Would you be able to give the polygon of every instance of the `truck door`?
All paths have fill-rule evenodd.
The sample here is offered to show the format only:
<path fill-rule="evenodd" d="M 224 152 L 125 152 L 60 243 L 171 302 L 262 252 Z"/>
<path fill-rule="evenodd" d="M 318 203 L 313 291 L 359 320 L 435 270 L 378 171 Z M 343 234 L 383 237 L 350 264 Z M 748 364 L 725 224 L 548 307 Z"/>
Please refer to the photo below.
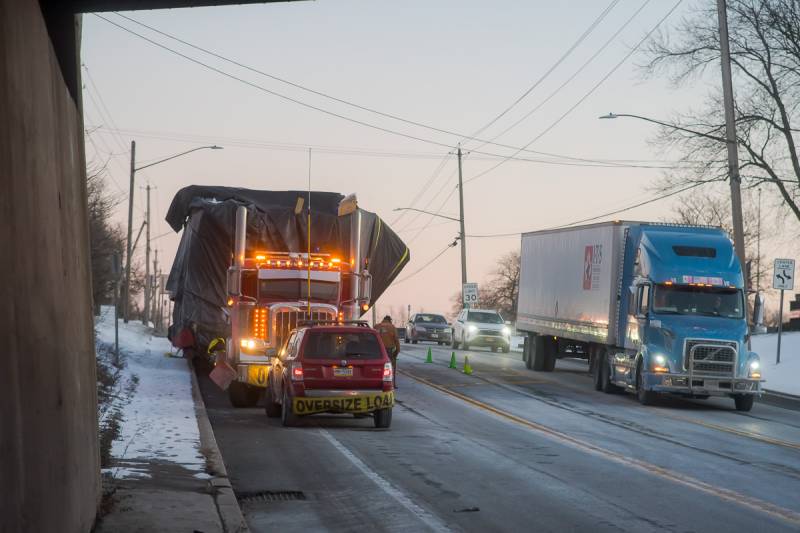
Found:
<path fill-rule="evenodd" d="M 636 314 L 638 333 L 638 351 L 641 352 L 641 348 L 647 341 L 647 332 L 649 327 L 650 305 L 652 286 L 648 283 L 644 282 L 637 285 L 636 310 Z M 636 370 L 634 367 L 636 360 L 636 355 L 629 356 L 628 366 L 630 370 L 627 374 L 627 381 L 631 384 L 635 384 L 636 376 Z"/>

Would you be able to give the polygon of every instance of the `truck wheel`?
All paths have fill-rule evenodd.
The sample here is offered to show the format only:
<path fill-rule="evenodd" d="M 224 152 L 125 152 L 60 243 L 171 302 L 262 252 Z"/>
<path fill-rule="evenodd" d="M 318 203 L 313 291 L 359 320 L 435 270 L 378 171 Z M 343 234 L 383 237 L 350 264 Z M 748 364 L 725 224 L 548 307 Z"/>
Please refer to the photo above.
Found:
<path fill-rule="evenodd" d="M 258 402 L 261 393 L 261 389 L 238 381 L 233 381 L 230 385 L 228 391 L 229 395 L 229 399 L 233 407 L 239 408 L 254 407 Z"/>
<path fill-rule="evenodd" d="M 291 399 L 288 395 L 285 388 L 284 389 L 281 407 L 281 422 L 284 427 L 290 427 L 296 425 L 297 418 L 293 411 Z"/>
<path fill-rule="evenodd" d="M 749 412 L 752 408 L 754 403 L 755 395 L 734 395 L 735 406 L 737 411 L 745 412 Z"/>
<path fill-rule="evenodd" d="M 558 342 L 552 339 L 545 338 L 545 358 L 543 371 L 550 372 L 554 370 L 557 357 L 558 353 Z"/>
<path fill-rule="evenodd" d="M 498 352 L 498 348 L 497 346 L 493 346 L 492 348 L 491 346 L 491 351 L 494 353 Z"/>
<path fill-rule="evenodd" d="M 525 365 L 527 369 L 533 369 L 533 361 L 532 352 L 533 348 L 534 336 L 528 333 L 525 337 L 523 347 L 523 358 Z"/>
<path fill-rule="evenodd" d="M 273 387 L 269 386 L 265 391 L 265 412 L 267 417 L 272 418 L 276 418 L 281 416 L 281 405 L 275 401 L 273 391 Z"/>
<path fill-rule="evenodd" d="M 546 357 L 545 348 L 545 340 L 543 336 L 539 335 L 534 335 L 532 345 L 528 357 L 532 359 L 532 369 L 535 371 L 545 371 L 545 361 Z"/>
<path fill-rule="evenodd" d="M 392 408 L 388 408 L 375 411 L 374 416 L 374 424 L 376 428 L 388 428 L 391 426 L 392 416 Z"/>
<path fill-rule="evenodd" d="M 602 378 L 600 370 L 602 361 L 601 356 L 604 351 L 596 345 L 590 345 L 590 370 L 593 380 L 594 389 L 597 391 L 602 391 Z"/>
<path fill-rule="evenodd" d="M 636 393 L 639 403 L 646 406 L 651 405 L 655 402 L 656 396 L 655 392 L 646 390 L 643 383 L 643 365 L 641 362 L 637 369 L 636 387 L 637 385 Z"/>
<path fill-rule="evenodd" d="M 615 393 L 620 391 L 619 387 L 611 383 L 610 376 L 610 370 L 608 362 L 608 355 L 605 347 L 598 350 L 599 357 L 598 362 L 599 366 L 598 373 L 600 377 L 600 381 L 601 389 L 604 393 L 609 394 Z"/>

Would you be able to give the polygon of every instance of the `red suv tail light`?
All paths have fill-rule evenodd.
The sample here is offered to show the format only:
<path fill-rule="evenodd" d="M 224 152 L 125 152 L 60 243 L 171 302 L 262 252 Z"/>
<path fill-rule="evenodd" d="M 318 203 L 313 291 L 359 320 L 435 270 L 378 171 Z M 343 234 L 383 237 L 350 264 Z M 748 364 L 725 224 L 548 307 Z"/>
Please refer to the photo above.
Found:
<path fill-rule="evenodd" d="M 297 362 L 292 365 L 291 370 L 291 379 L 294 381 L 302 381 L 304 376 L 303 375 L 303 368 L 301 363 Z"/>
<path fill-rule="evenodd" d="M 393 380 L 393 370 L 392 366 L 390 362 L 386 362 L 384 366 L 383 373 L 383 381 L 386 382 L 392 382 Z"/>

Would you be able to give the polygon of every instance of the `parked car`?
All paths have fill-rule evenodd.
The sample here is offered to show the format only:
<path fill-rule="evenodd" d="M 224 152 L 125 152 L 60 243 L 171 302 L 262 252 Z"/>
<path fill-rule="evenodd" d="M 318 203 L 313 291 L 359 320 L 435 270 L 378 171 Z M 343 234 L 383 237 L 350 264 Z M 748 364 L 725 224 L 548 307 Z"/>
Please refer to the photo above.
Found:
<path fill-rule="evenodd" d="M 356 416 L 372 415 L 375 427 L 390 428 L 394 402 L 393 369 L 386 351 L 376 331 L 365 322 L 337 324 L 328 323 L 304 326 L 292 331 L 274 361 L 266 393 L 266 414 L 270 417 L 281 417 L 284 426 L 294 425 L 299 417 L 322 413 L 350 413 Z"/>
<path fill-rule="evenodd" d="M 410 342 L 416 344 L 420 341 L 428 341 L 435 342 L 440 345 L 448 344 L 452 341 L 451 331 L 451 327 L 444 316 L 436 314 L 422 313 L 412 315 L 406 327 L 404 339 L 406 343 Z"/>
<path fill-rule="evenodd" d="M 494 351 L 501 350 L 505 353 L 509 352 L 511 332 L 510 323 L 505 321 L 498 311 L 492 310 L 464 309 L 458 315 L 452 329 L 452 347 L 456 349 L 460 347 L 467 350 L 471 347 L 489 347 Z"/>

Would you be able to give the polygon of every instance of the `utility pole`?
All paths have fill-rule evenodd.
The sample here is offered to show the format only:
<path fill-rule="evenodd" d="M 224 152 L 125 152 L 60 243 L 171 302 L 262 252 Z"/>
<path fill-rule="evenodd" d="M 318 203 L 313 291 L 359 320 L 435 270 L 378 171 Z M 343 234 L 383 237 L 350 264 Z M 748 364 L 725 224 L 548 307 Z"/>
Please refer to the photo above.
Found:
<path fill-rule="evenodd" d="M 153 323 L 156 330 L 158 330 L 158 326 L 156 323 L 156 310 L 158 298 L 157 294 L 160 280 L 159 281 L 158 268 L 158 251 L 156 248 L 155 253 L 155 257 L 153 267 L 152 281 L 150 291 L 150 308 L 149 315 Z"/>
<path fill-rule="evenodd" d="M 146 327 L 148 323 L 150 298 L 151 293 L 150 288 L 151 283 L 150 274 L 150 259 L 151 243 L 150 239 L 151 235 L 150 228 L 150 215 L 151 211 L 150 206 L 150 192 L 151 188 L 149 184 L 146 187 L 146 232 L 145 273 L 144 296 L 144 301 L 142 322 Z"/>
<path fill-rule="evenodd" d="M 741 180 L 739 172 L 738 155 L 738 148 L 735 124 L 735 116 L 728 31 L 726 0 L 717 0 L 720 40 L 722 79 L 726 124 L 726 134 L 729 176 L 731 195 L 732 217 L 735 249 L 743 270 L 746 264 L 745 257 L 741 194 L 740 188 Z"/>
<path fill-rule="evenodd" d="M 465 227 L 464 210 L 463 187 L 462 164 L 462 151 L 459 143 L 457 150 L 458 164 L 458 173 L 459 183 L 458 187 L 459 191 L 460 217 L 460 230 L 461 252 L 461 267 L 462 287 L 467 281 L 466 250 L 466 242 Z"/>
<path fill-rule="evenodd" d="M 132 236 L 132 227 L 134 196 L 135 157 L 135 151 L 136 143 L 132 139 L 131 144 L 130 179 L 129 202 L 128 216 L 127 239 L 126 243 L 127 247 L 125 273 L 125 282 L 123 302 L 123 311 L 124 321 L 127 325 L 129 318 L 130 276 L 131 270 Z"/>

